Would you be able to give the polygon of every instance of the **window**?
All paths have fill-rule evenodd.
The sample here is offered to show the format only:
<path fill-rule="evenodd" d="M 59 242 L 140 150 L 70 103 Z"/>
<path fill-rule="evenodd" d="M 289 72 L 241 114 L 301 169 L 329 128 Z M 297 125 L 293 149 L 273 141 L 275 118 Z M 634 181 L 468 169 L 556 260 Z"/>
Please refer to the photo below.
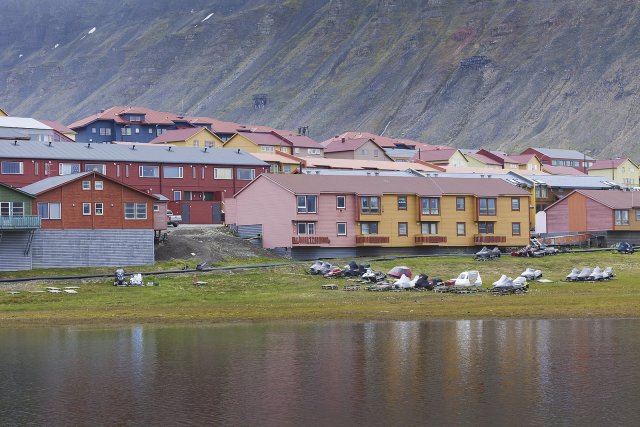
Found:
<path fill-rule="evenodd" d="M 135 122 L 140 122 L 142 120 L 142 116 L 140 115 L 130 115 L 129 118 L 130 121 Z"/>
<path fill-rule="evenodd" d="M 378 149 L 374 149 L 373 152 L 373 157 L 379 157 L 379 151 Z"/>
<path fill-rule="evenodd" d="M 140 133 L 140 129 L 136 126 L 135 128 L 134 126 L 135 133 L 138 134 Z"/>
<path fill-rule="evenodd" d="M 125 212 L 124 210 L 125 219 L 146 219 L 147 217 L 146 213 L 147 207 L 146 203 L 125 203 Z"/>
<path fill-rule="evenodd" d="M 97 190 L 103 190 L 104 186 L 104 185 L 103 181 L 95 181 L 94 184 L 94 189 Z"/>
<path fill-rule="evenodd" d="M 80 164 L 74 163 L 60 163 L 59 166 L 59 175 L 66 175 L 78 173 L 81 171 Z"/>
<path fill-rule="evenodd" d="M 105 164 L 85 164 L 84 169 L 85 172 L 89 171 L 93 171 L 98 172 L 102 174 L 106 174 L 106 168 Z"/>
<path fill-rule="evenodd" d="M 376 222 L 361 222 L 360 225 L 360 230 L 362 235 L 377 234 L 378 234 L 378 223 Z"/>
<path fill-rule="evenodd" d="M 368 155 L 368 150 L 366 149 L 362 149 L 361 152 L 362 155 Z"/>
<path fill-rule="evenodd" d="M 397 201 L 397 209 L 400 210 L 407 210 L 407 196 L 398 196 Z"/>
<path fill-rule="evenodd" d="M 39 202 L 37 205 L 38 211 L 38 215 L 43 219 L 61 219 L 61 210 L 60 203 L 46 203 Z"/>
<path fill-rule="evenodd" d="M 308 151 L 308 154 L 313 155 L 317 155 L 321 154 L 320 149 L 309 148 L 307 151 Z M 299 150 L 297 147 L 296 150 Z M 298 152 L 300 151 L 295 151 Z"/>
<path fill-rule="evenodd" d="M 197 168 L 196 166 L 192 166 L 192 176 L 195 181 L 197 174 Z"/>
<path fill-rule="evenodd" d="M 361 213 L 375 214 L 380 213 L 380 197 L 371 196 L 369 197 L 361 197 Z"/>
<path fill-rule="evenodd" d="M 465 211 L 465 198 L 463 197 L 456 197 L 456 210 L 459 211 Z"/>
<path fill-rule="evenodd" d="M 159 166 L 139 166 L 139 176 L 142 177 L 151 177 L 158 178 L 159 176 Z"/>
<path fill-rule="evenodd" d="M 437 228 L 438 230 L 438 223 L 436 222 L 425 222 L 421 223 L 421 234 L 424 235 L 437 235 L 438 233 Z"/>
<path fill-rule="evenodd" d="M 283 172 L 286 173 L 290 173 L 291 171 L 291 165 L 283 165 Z"/>
<path fill-rule="evenodd" d="M 45 176 L 49 176 L 51 173 L 51 164 L 49 163 L 45 163 L 44 168 L 44 174 Z"/>
<path fill-rule="evenodd" d="M 615 225 L 629 225 L 629 211 L 627 210 L 615 210 Z"/>
<path fill-rule="evenodd" d="M 399 222 L 398 225 L 398 235 L 401 236 L 407 236 L 408 234 L 408 223 L 406 222 Z"/>
<path fill-rule="evenodd" d="M 512 211 L 520 211 L 520 199 L 518 198 L 512 198 L 511 201 L 511 207 Z"/>
<path fill-rule="evenodd" d="M 123 127 L 122 130 L 122 134 L 123 136 L 130 135 L 132 134 L 131 129 L 130 127 Z"/>
<path fill-rule="evenodd" d="M 178 201 L 182 200 L 181 193 L 181 191 L 177 190 L 179 191 L 173 191 L 173 195 L 174 201 Z M 185 193 L 187 193 L 186 191 Z"/>
<path fill-rule="evenodd" d="M 154 204 L 153 211 L 155 212 L 159 212 L 160 210 L 160 206 L 156 204 Z"/>
<path fill-rule="evenodd" d="M 253 180 L 255 177 L 255 170 L 253 169 L 248 169 L 240 168 L 238 169 L 237 170 L 237 179 L 240 180 Z"/>
<path fill-rule="evenodd" d="M 546 186 L 542 186 L 538 184 L 535 187 L 535 194 L 536 198 L 547 198 L 547 188 Z"/>
<path fill-rule="evenodd" d="M 111 134 L 111 128 L 100 128 L 99 131 L 100 131 L 99 134 L 103 136 L 110 136 Z"/>
<path fill-rule="evenodd" d="M 99 202 L 100 203 L 95 203 L 95 215 L 103 215 L 103 210 L 104 206 L 103 203 Z"/>
<path fill-rule="evenodd" d="M 457 235 L 460 236 L 465 236 L 466 234 L 466 223 L 462 222 L 457 222 L 456 225 Z"/>
<path fill-rule="evenodd" d="M 129 165 L 125 165 L 125 176 L 128 177 L 129 177 Z"/>
<path fill-rule="evenodd" d="M 192 144 L 194 148 L 195 147 L 199 147 L 200 146 L 199 141 L 200 140 L 193 140 Z"/>
<path fill-rule="evenodd" d="M 232 169 L 230 168 L 214 168 L 214 179 L 233 179 Z"/>
<path fill-rule="evenodd" d="M 1 164 L 1 173 L 4 174 L 23 174 L 23 162 L 7 161 L 2 161 Z"/>
<path fill-rule="evenodd" d="M 91 215 L 91 203 L 83 203 L 82 205 L 82 209 L 83 215 Z"/>
<path fill-rule="evenodd" d="M 156 135 L 159 136 L 166 132 L 166 130 L 164 129 L 156 129 Z"/>
<path fill-rule="evenodd" d="M 346 236 L 347 234 L 347 223 L 337 223 L 337 235 L 340 236 Z"/>
<path fill-rule="evenodd" d="M 95 127 L 92 127 L 91 129 L 91 133 L 95 134 L 97 131 Z"/>
<path fill-rule="evenodd" d="M 82 189 L 85 190 L 90 190 L 91 188 L 91 181 L 85 180 L 87 181 L 82 181 Z"/>
<path fill-rule="evenodd" d="M 478 230 L 479 234 L 494 234 L 494 222 L 478 222 Z"/>
<path fill-rule="evenodd" d="M 35 175 L 39 175 L 39 164 L 36 160 L 36 162 L 34 162 L 34 173 Z"/>
<path fill-rule="evenodd" d="M 315 223 L 301 223 L 301 222 L 297 224 L 298 234 L 301 235 L 315 235 Z"/>
<path fill-rule="evenodd" d="M 636 221 L 640 221 L 640 209 L 636 209 L 635 213 L 636 215 Z"/>
<path fill-rule="evenodd" d="M 297 195 L 297 213 L 316 213 L 317 200 L 317 196 L 313 195 Z"/>
<path fill-rule="evenodd" d="M 336 196 L 336 205 L 337 209 L 345 209 L 346 207 L 346 196 L 342 195 L 338 195 L 340 196 Z"/>
<path fill-rule="evenodd" d="M 496 216 L 496 198 L 479 198 L 479 215 L 490 216 Z"/>
<path fill-rule="evenodd" d="M 264 146 L 260 146 L 261 151 L 266 152 L 274 152 L 274 147 L 272 146 L 266 146 L 262 145 Z"/>
<path fill-rule="evenodd" d="M 439 198 L 427 197 L 427 198 L 421 198 L 422 212 L 423 215 L 439 215 Z"/>
<path fill-rule="evenodd" d="M 171 166 L 163 166 L 163 172 L 164 178 L 183 178 L 183 167 Z"/>
<path fill-rule="evenodd" d="M 296 147 L 295 149 L 294 147 L 294 152 L 295 154 L 299 154 L 301 150 L 300 148 Z"/>
<path fill-rule="evenodd" d="M 513 222 L 512 225 L 512 235 L 515 236 L 520 236 L 521 232 L 520 222 Z"/>
<path fill-rule="evenodd" d="M 153 133 L 153 129 L 152 128 L 148 128 L 148 133 L 151 134 Z"/>
<path fill-rule="evenodd" d="M 24 216 L 24 202 L 0 202 L 0 216 Z"/>

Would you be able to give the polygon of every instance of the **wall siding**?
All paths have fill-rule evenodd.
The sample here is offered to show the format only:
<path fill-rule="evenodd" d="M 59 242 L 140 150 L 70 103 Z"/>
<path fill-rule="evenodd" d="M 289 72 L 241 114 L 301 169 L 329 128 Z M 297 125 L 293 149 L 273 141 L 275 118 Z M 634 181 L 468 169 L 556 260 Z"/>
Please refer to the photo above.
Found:
<path fill-rule="evenodd" d="M 21 232 L 13 232 L 3 231 L 0 243 L 0 271 L 30 270 L 32 267 L 32 256 L 30 251 L 28 255 L 24 255 L 24 251 L 26 247 L 29 237 L 29 232 L 19 231 Z"/>
<path fill-rule="evenodd" d="M 32 247 L 33 268 L 53 268 L 99 266 L 119 266 L 148 265 L 154 263 L 154 233 L 152 229 L 104 230 L 40 230 L 36 231 Z"/>

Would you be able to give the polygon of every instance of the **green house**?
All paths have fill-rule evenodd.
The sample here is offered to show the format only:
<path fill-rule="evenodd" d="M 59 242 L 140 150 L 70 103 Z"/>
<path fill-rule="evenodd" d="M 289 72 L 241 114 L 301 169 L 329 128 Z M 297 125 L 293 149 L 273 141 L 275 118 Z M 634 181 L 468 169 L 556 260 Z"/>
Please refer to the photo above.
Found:
<path fill-rule="evenodd" d="M 41 218 L 37 215 L 33 215 L 32 207 L 35 196 L 0 182 L 0 271 L 27 270 L 32 268 L 31 246 L 35 230 L 40 229 Z"/>

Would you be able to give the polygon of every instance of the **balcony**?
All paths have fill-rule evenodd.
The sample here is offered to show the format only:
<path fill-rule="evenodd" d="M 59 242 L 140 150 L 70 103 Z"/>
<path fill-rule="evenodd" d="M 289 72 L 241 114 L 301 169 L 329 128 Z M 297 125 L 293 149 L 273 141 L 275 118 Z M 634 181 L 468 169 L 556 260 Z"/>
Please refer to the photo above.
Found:
<path fill-rule="evenodd" d="M 446 243 L 447 241 L 447 236 L 431 235 L 416 235 L 415 238 L 415 244 L 419 245 L 426 244 L 435 244 Z"/>
<path fill-rule="evenodd" d="M 292 245 L 298 246 L 303 245 L 315 245 L 330 244 L 330 240 L 329 237 L 321 236 L 292 236 Z"/>
<path fill-rule="evenodd" d="M 389 236 L 379 235 L 356 235 L 356 245 L 364 246 L 369 245 L 376 245 L 389 244 L 390 240 Z"/>
<path fill-rule="evenodd" d="M 41 217 L 37 215 L 29 215 L 25 216 L 0 216 L 0 230 L 20 230 L 39 229 L 41 226 Z"/>
<path fill-rule="evenodd" d="M 489 244 L 506 243 L 507 240 L 506 236 L 497 235 L 475 234 L 474 237 L 474 244 Z"/>

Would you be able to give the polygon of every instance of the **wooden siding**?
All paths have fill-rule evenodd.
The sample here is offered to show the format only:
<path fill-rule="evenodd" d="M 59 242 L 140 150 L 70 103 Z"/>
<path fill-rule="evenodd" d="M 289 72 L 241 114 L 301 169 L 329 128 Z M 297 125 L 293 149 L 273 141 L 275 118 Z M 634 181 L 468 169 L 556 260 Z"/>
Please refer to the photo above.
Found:
<path fill-rule="evenodd" d="M 153 199 L 118 183 L 102 178 L 98 175 L 89 175 L 82 178 L 41 194 L 33 202 L 33 211 L 38 212 L 37 203 L 56 202 L 61 204 L 61 219 L 42 219 L 42 229 L 154 229 Z M 124 203 L 145 203 L 147 207 L 147 219 L 124 219 Z M 91 203 L 91 215 L 83 215 L 83 203 Z M 95 203 L 103 203 L 103 215 L 95 215 Z M 91 190 L 83 190 L 83 181 L 91 181 Z M 95 181 L 103 181 L 103 190 L 95 190 Z"/>
<path fill-rule="evenodd" d="M 154 263 L 154 230 L 127 229 L 129 230 L 39 230 L 35 232 L 32 249 L 33 268 L 53 268 L 103 266 L 118 266 L 149 265 Z"/>

